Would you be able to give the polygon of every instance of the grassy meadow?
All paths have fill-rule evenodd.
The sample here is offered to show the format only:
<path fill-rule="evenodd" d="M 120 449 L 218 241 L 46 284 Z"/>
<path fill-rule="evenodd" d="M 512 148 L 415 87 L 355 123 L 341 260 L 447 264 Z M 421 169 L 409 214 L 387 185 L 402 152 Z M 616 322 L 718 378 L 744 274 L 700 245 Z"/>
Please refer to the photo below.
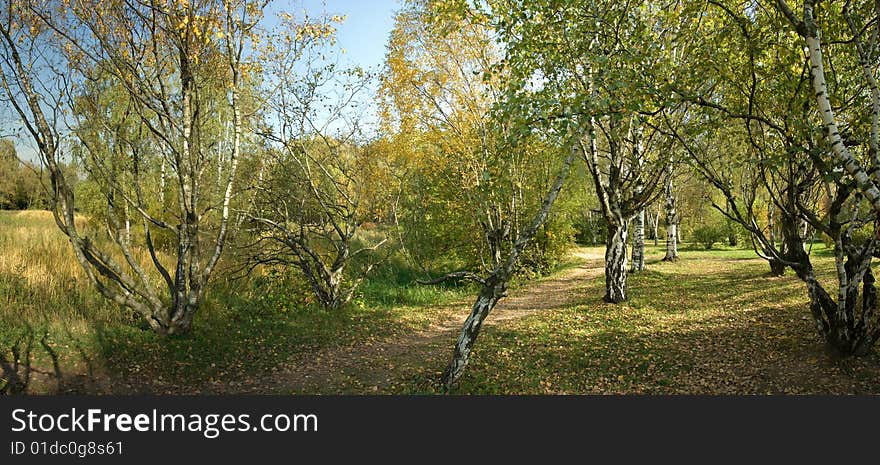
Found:
<path fill-rule="evenodd" d="M 415 284 L 412 274 L 398 266 L 376 271 L 350 307 L 332 314 L 299 298 L 290 290 L 291 280 L 280 277 L 213 282 L 209 297 L 195 319 L 194 331 L 187 336 L 163 337 L 141 328 L 135 315 L 105 301 L 89 283 L 66 240 L 49 213 L 40 211 L 0 211 L 0 356 L 5 370 L 0 379 L 0 390 L 11 390 L 9 370 L 13 368 L 30 393 L 76 392 L 177 392 L 198 390 L 202 383 L 220 381 L 235 383 L 236 379 L 268 372 L 294 354 L 322 347 L 385 338 L 426 327 L 431 323 L 435 304 L 459 300 L 473 291 L 467 286 L 428 287 Z"/>
<path fill-rule="evenodd" d="M 47 212 L 0 212 L 0 391 L 8 393 L 196 393 L 200 392 L 319 393 L 435 393 L 432 381 L 447 361 L 460 319 L 467 314 L 474 286 L 425 287 L 414 283 L 414 274 L 394 259 L 370 278 L 352 304 L 339 312 L 327 312 L 303 300 L 284 276 L 213 282 L 209 298 L 196 317 L 193 334 L 166 338 L 142 329 L 133 314 L 105 302 L 89 285 L 64 238 Z M 569 284 L 573 302 L 557 306 L 547 297 L 547 309 L 489 324 L 481 335 L 458 393 L 488 394 L 675 393 L 701 394 L 824 393 L 880 393 L 880 357 L 841 359 L 826 350 L 809 317 L 805 288 L 794 276 L 768 277 L 768 266 L 749 250 L 720 248 L 708 251 L 683 247 L 679 263 L 662 263 L 662 246 L 648 246 L 648 271 L 630 276 L 630 302 L 618 306 L 601 303 L 604 282 L 600 272 Z M 832 259 L 818 243 L 813 253 L 818 268 L 831 278 Z M 536 283 L 559 280 L 579 264 L 572 261 Z M 531 293 L 535 282 L 514 285 L 511 295 Z"/>
<path fill-rule="evenodd" d="M 880 393 L 880 358 L 876 354 L 861 358 L 839 358 L 824 345 L 809 313 L 805 286 L 789 271 L 782 277 L 770 277 L 768 265 L 749 250 L 712 250 L 684 249 L 679 263 L 660 262 L 664 254 L 661 246 L 648 253 L 649 270 L 630 277 L 629 300 L 624 306 L 602 304 L 603 277 L 584 283 L 581 302 L 571 307 L 527 317 L 486 332 L 461 387 L 464 392 L 486 394 L 509 392 L 548 394 L 850 394 Z M 828 250 L 814 245 L 814 261 L 823 275 L 833 279 L 833 261 Z"/>

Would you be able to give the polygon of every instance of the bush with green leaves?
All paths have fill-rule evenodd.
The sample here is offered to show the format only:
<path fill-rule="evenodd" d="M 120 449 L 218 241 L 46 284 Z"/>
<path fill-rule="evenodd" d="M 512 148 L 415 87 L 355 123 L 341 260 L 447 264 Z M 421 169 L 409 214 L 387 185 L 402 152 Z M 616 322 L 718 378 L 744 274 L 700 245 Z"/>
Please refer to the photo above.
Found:
<path fill-rule="evenodd" d="M 713 224 L 706 224 L 696 227 L 691 233 L 693 242 L 702 245 L 707 250 L 711 250 L 715 243 L 723 241 L 727 236 L 727 232 L 725 229 Z"/>
<path fill-rule="evenodd" d="M 544 226 L 539 229 L 532 241 L 521 256 L 520 271 L 526 274 L 544 275 L 548 274 L 558 267 L 567 254 L 571 246 L 575 242 L 574 237 L 577 231 L 569 220 L 556 215 L 546 222 Z"/>

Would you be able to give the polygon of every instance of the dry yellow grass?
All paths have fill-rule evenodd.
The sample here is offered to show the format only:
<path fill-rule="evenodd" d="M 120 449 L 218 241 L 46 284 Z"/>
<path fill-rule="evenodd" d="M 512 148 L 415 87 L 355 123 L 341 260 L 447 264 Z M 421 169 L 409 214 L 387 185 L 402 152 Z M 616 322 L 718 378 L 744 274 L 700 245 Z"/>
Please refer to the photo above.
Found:
<path fill-rule="evenodd" d="M 110 321 L 129 316 L 127 312 L 105 302 L 95 291 L 75 257 L 67 238 L 58 229 L 50 212 L 44 211 L 0 211 L 0 319 L 7 322 L 27 324 L 61 323 L 68 327 L 89 321 Z M 138 259 L 150 270 L 149 257 L 145 251 L 137 251 Z M 79 226 L 85 227 L 85 219 L 78 218 Z"/>

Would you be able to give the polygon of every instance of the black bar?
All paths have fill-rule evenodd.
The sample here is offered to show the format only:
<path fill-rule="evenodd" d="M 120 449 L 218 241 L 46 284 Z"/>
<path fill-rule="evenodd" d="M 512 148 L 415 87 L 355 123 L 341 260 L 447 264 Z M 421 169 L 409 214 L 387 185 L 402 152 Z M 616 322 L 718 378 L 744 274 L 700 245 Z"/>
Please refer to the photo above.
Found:
<path fill-rule="evenodd" d="M 839 464 L 840 445 L 832 446 L 837 439 L 848 445 L 846 454 L 869 453 L 876 442 L 876 428 L 871 424 L 880 412 L 880 398 L 854 397 L 525 397 L 315 397 L 291 396 L 163 397 L 9 397 L 0 399 L 2 450 L 3 463 L 262 463 L 267 458 L 288 457 L 282 462 L 335 463 L 344 458 L 390 460 L 468 463 L 479 457 L 495 460 L 535 458 L 544 463 L 605 463 L 675 460 L 687 457 L 713 463 L 733 458 L 762 462 L 774 456 L 786 463 L 799 456 L 815 460 L 825 457 Z M 254 424 L 264 414 L 314 414 L 317 418 L 317 431 L 249 431 L 219 432 L 217 438 L 206 438 L 204 430 L 192 432 L 103 432 L 12 432 L 22 424 L 13 419 L 12 412 L 20 408 L 38 415 L 70 413 L 74 407 L 79 412 L 99 408 L 102 414 L 171 414 L 198 415 L 204 425 L 208 415 L 247 415 Z M 13 454 L 16 443 L 40 449 L 56 444 L 122 443 L 123 455 L 90 456 Z"/>

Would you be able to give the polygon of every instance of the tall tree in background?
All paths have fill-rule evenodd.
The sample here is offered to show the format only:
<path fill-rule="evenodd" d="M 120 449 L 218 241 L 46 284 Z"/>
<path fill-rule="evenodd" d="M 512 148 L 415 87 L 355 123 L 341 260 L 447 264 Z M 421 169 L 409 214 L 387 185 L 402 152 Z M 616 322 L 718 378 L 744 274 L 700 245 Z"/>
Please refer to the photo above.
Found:
<path fill-rule="evenodd" d="M 387 102 L 386 119 L 391 118 L 398 131 L 430 141 L 434 152 L 442 155 L 456 176 L 471 217 L 477 221 L 484 245 L 481 271 L 457 271 L 425 283 L 436 283 L 451 279 L 469 279 L 480 283 L 480 290 L 454 348 L 452 360 L 443 375 L 442 384 L 447 389 L 453 387 L 462 374 L 483 323 L 498 301 L 506 295 L 508 285 L 526 248 L 547 220 L 577 153 L 577 148 L 566 126 L 561 127 L 562 146 L 536 139 L 524 122 L 503 109 L 504 83 L 509 76 L 507 70 L 497 65 L 500 57 L 492 41 L 493 24 L 485 14 L 459 3 L 415 2 L 400 13 L 392 36 L 383 88 Z M 527 185 L 536 178 L 523 177 L 530 162 L 548 156 L 556 158 L 552 164 L 558 170 L 548 186 L 539 190 Z M 492 109 L 504 113 L 504 117 L 493 116 Z"/>
<path fill-rule="evenodd" d="M 630 272 L 638 272 L 646 269 L 645 258 L 645 241 L 646 211 L 647 203 L 639 208 L 635 214 L 633 220 L 634 224 L 631 266 Z M 638 147 L 639 155 L 636 160 L 639 170 L 644 169 L 645 157 L 642 151 L 645 147 Z M 634 188 L 634 194 L 641 195 L 644 189 L 641 178 Z M 638 138 L 636 143 L 641 144 L 641 138 Z"/>
<path fill-rule="evenodd" d="M 515 137 L 511 123 L 491 118 L 489 114 L 501 101 L 506 71 L 492 66 L 500 61 L 500 51 L 489 35 L 487 24 L 467 23 L 453 26 L 440 19 L 434 2 L 413 2 L 398 13 L 395 30 L 391 34 L 385 72 L 382 77 L 381 100 L 383 126 L 398 166 L 405 167 L 407 188 L 401 200 L 399 215 L 405 240 L 416 261 L 426 269 L 448 267 L 450 263 L 471 271 L 492 269 L 512 244 L 551 181 L 559 160 L 539 140 L 522 137 L 525 142 L 518 147 L 499 148 L 499 144 Z M 539 231 L 540 239 L 526 251 L 529 266 L 541 269 L 545 263 L 554 261 L 561 248 L 555 245 L 567 240 L 564 231 L 552 230 L 552 221 Z"/>
<path fill-rule="evenodd" d="M 666 249 L 663 261 L 677 261 L 679 257 L 678 250 L 678 227 L 680 220 L 678 212 L 676 210 L 676 196 L 674 190 L 674 165 L 675 161 L 671 155 L 667 167 L 666 178 L 664 184 L 663 204 L 665 216 L 664 218 L 666 233 Z"/>
<path fill-rule="evenodd" d="M 505 128 L 494 127 L 487 114 L 499 99 L 500 77 L 483 78 L 498 59 L 498 50 L 490 39 L 484 25 L 463 22 L 456 25 L 446 24 L 430 1 L 415 1 L 407 4 L 398 14 L 390 37 L 385 71 L 382 76 L 380 94 L 384 129 L 397 149 L 398 164 L 408 166 L 408 194 L 403 200 L 404 208 L 400 215 L 407 241 L 418 246 L 413 252 L 421 263 L 428 255 L 462 257 L 461 266 L 467 268 L 491 268 L 517 231 L 522 208 L 519 202 L 525 187 L 518 159 L 505 157 L 497 149 L 497 142 Z"/>
<path fill-rule="evenodd" d="M 28 209 L 45 208 L 47 203 L 46 194 L 43 184 L 49 182 L 39 168 L 29 161 L 20 159 L 17 154 L 14 143 L 9 139 L 1 139 L 0 144 L 0 209 L 13 209 L 17 210 Z M 66 170 L 70 173 L 70 166 Z"/>

